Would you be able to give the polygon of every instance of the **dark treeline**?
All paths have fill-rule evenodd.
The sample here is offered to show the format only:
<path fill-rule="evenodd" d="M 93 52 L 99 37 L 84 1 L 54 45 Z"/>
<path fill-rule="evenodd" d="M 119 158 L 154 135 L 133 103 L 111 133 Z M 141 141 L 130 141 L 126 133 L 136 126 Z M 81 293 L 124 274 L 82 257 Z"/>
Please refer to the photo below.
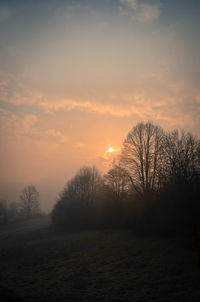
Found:
<path fill-rule="evenodd" d="M 39 193 L 34 186 L 30 185 L 23 189 L 19 197 L 20 200 L 16 202 L 10 202 L 10 203 L 5 200 L 0 200 L 0 226 L 12 222 L 20 220 L 28 219 L 40 216 L 42 212 L 41 213 L 39 198 Z"/>
<path fill-rule="evenodd" d="M 190 133 L 180 132 L 176 130 L 170 132 L 166 132 L 160 127 L 149 122 L 147 123 L 139 123 L 129 132 L 124 142 L 121 153 L 120 158 L 114 162 L 111 169 L 102 177 L 96 167 L 82 167 L 78 173 L 67 183 L 52 211 L 52 220 L 57 225 L 61 225 L 67 228 L 114 227 L 130 227 L 140 232 L 154 232 L 164 234 L 190 234 L 197 235 L 199 231 L 200 207 L 200 140 Z"/>

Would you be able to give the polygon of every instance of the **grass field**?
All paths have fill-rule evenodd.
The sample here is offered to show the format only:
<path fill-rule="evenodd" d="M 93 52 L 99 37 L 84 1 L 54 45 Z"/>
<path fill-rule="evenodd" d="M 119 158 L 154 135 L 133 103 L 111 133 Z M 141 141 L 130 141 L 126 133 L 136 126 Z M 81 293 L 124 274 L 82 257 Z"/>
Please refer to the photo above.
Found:
<path fill-rule="evenodd" d="M 8 295 L 15 301 L 110 301 L 114 302 L 141 301 L 189 301 L 200 301 L 200 270 L 198 266 L 198 260 L 195 251 L 185 248 L 180 240 L 165 238 L 151 238 L 135 236 L 131 231 L 123 230 L 100 230 L 76 232 L 61 232 L 52 228 L 48 216 L 27 222 L 19 223 L 3 229 L 0 233 L 0 301 L 5 301 Z"/>

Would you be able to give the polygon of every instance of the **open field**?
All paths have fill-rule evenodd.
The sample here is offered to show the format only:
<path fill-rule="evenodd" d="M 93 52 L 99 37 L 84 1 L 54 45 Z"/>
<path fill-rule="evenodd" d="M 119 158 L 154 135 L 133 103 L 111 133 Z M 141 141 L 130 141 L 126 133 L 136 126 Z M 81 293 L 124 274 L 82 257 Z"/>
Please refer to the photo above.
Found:
<path fill-rule="evenodd" d="M 163 238 L 149 238 L 135 236 L 132 232 L 125 230 L 100 230 L 76 232 L 58 232 L 51 227 L 49 218 L 45 217 L 5 228 L 0 233 L 0 273 L 1 301 L 6 301 L 6 296 L 12 297 L 13 301 L 117 301 L 142 301 L 200 301 L 200 270 L 196 253 L 191 249 L 184 248 L 182 242 L 175 239 Z"/>

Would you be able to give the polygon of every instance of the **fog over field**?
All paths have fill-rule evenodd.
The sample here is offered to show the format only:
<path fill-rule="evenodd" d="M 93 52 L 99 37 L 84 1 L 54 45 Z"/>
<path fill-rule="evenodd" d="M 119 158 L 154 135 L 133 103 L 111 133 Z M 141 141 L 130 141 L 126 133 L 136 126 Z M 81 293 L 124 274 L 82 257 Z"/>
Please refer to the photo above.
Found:
<path fill-rule="evenodd" d="M 2 301 L 113 301 L 184 301 L 198 301 L 200 296 L 199 283 L 200 272 L 197 266 L 197 258 L 195 252 L 189 248 L 183 248 L 177 239 L 167 239 L 142 237 L 134 236 L 132 232 L 125 230 L 102 230 L 66 233 L 54 231 L 48 228 L 49 221 L 35 220 L 17 228 L 15 232 L 0 233 L 0 244 L 4 246 L 0 251 L 0 261 L 1 269 L 0 276 Z"/>

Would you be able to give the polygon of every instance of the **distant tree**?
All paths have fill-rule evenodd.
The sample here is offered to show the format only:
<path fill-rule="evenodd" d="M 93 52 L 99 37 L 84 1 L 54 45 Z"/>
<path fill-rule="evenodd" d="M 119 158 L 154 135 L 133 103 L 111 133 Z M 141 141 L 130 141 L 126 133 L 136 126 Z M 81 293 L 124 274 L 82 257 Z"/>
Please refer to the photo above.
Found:
<path fill-rule="evenodd" d="M 147 123 L 138 123 L 128 134 L 124 142 L 122 151 L 121 160 L 127 171 L 128 171 L 130 180 L 133 188 L 138 194 L 143 195 L 148 192 L 157 189 L 159 183 L 158 180 L 158 174 L 162 151 L 162 147 L 163 131 L 160 127 L 149 122 Z"/>
<path fill-rule="evenodd" d="M 39 214 L 40 212 L 39 193 L 34 186 L 28 186 L 22 190 L 22 192 L 20 196 L 20 206 L 21 214 L 27 218 L 30 218 L 34 216 Z"/>

